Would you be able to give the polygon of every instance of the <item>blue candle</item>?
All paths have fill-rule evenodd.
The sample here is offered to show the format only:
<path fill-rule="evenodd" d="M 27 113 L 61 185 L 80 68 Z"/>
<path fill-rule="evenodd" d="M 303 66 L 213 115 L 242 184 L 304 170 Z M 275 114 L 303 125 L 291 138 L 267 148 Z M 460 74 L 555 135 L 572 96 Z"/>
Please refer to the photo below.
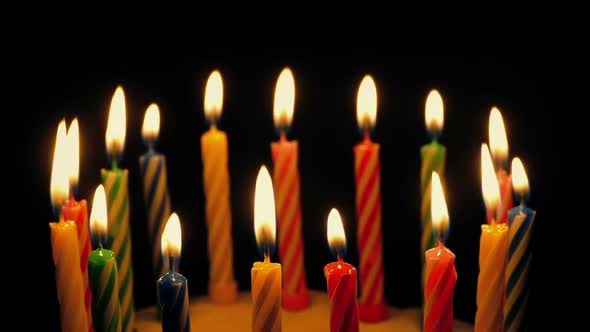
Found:
<path fill-rule="evenodd" d="M 184 276 L 174 271 L 174 260 L 180 255 L 181 247 L 181 231 L 179 218 L 176 213 L 173 213 L 168 220 L 161 238 L 162 256 L 168 256 L 170 271 L 158 279 L 158 295 L 160 308 L 162 316 L 162 332 L 186 332 L 190 331 L 189 303 L 188 296 L 187 281 Z"/>

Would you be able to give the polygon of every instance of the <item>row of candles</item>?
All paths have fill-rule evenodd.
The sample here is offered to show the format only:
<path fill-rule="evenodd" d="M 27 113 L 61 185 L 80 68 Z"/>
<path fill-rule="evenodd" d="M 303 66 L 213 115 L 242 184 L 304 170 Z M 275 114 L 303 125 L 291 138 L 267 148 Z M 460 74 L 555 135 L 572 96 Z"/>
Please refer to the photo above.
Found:
<path fill-rule="evenodd" d="M 120 86 L 112 97 L 106 135 L 106 146 L 113 167 L 101 170 L 103 185 L 96 190 L 89 224 L 85 200 L 75 201 L 79 163 L 78 122 L 74 120 L 67 131 L 65 121 L 59 123 L 54 155 L 51 182 L 52 203 L 60 222 L 50 224 L 63 331 L 132 331 L 134 323 L 133 288 L 127 183 L 128 171 L 117 166 L 125 146 L 125 95 Z M 297 141 L 285 138 L 294 112 L 295 88 L 293 73 L 286 67 L 280 74 L 275 90 L 274 122 L 281 135 L 279 141 L 271 144 L 274 184 L 265 166 L 261 167 L 256 184 L 255 207 L 255 238 L 264 255 L 264 261 L 255 263 L 252 269 L 253 331 L 281 331 L 281 307 L 290 310 L 303 310 L 311 304 L 305 278 L 299 182 Z M 483 225 L 480 246 L 480 270 L 477 297 L 476 331 L 518 330 L 522 325 L 527 296 L 526 280 L 530 258 L 530 235 L 535 212 L 523 205 L 529 186 L 522 164 L 517 157 L 512 162 L 512 178 L 506 170 L 508 147 L 503 121 L 499 111 L 493 107 L 490 117 L 490 135 L 491 155 L 486 144 L 482 145 L 482 189 L 488 213 L 487 225 Z M 377 322 L 389 318 L 389 310 L 384 298 L 383 255 L 381 228 L 381 210 L 379 144 L 373 142 L 369 133 L 375 124 L 377 111 L 377 91 L 373 79 L 367 75 L 360 84 L 357 99 L 357 121 L 364 134 L 364 140 L 354 147 L 361 296 L 357 305 L 357 273 L 355 267 L 342 261 L 346 242 L 340 215 L 334 208 L 328 216 L 328 240 L 337 260 L 324 268 L 331 306 L 330 321 L 331 331 L 358 331 L 358 321 Z M 448 227 L 448 214 L 441 183 L 447 149 L 437 141 L 443 126 L 443 100 L 438 91 L 434 90 L 427 97 L 425 109 L 426 125 L 434 140 L 421 148 L 422 166 L 421 173 L 423 248 L 424 331 L 451 331 L 453 319 L 453 293 L 457 276 L 454 266 L 455 255 L 443 245 Z M 165 157 L 154 149 L 159 132 L 159 108 L 152 103 L 146 111 L 142 134 L 148 150 L 139 160 L 142 175 L 154 272 L 158 280 L 159 307 L 164 331 L 189 331 L 187 279 L 175 271 L 174 259 L 180 255 L 181 242 L 179 218 L 171 210 L 167 187 Z M 227 140 L 226 134 L 217 128 L 223 101 L 223 83 L 219 71 L 214 71 L 209 77 L 205 91 L 205 113 L 212 127 L 201 138 L 210 266 L 209 297 L 214 304 L 230 304 L 237 298 L 237 287 L 233 269 Z M 278 216 L 278 250 L 281 264 L 269 262 L 269 249 L 275 245 L 275 212 Z M 521 204 L 512 209 L 512 182 Z M 97 248 L 91 252 L 91 233 Z"/>

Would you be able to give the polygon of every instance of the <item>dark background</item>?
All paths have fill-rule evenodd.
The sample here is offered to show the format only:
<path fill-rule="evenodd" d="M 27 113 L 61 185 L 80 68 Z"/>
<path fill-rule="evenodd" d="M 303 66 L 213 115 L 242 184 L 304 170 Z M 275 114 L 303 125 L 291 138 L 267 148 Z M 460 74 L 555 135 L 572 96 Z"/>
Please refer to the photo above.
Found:
<path fill-rule="evenodd" d="M 348 238 L 348 261 L 358 266 L 354 209 L 353 147 L 360 139 L 355 117 L 356 92 L 363 75 L 372 73 L 378 88 L 378 118 L 373 137 L 381 146 L 384 254 L 386 297 L 391 305 L 404 307 L 420 305 L 420 290 L 419 147 L 429 141 L 424 125 L 424 102 L 429 89 L 438 88 L 445 101 L 445 123 L 441 142 L 447 146 L 446 197 L 450 214 L 450 234 L 447 245 L 457 255 L 456 266 L 459 277 L 454 295 L 455 317 L 469 321 L 474 320 L 480 226 L 486 220 L 480 188 L 480 144 L 487 140 L 487 119 L 492 104 L 500 108 L 507 126 L 511 157 L 518 155 L 525 164 L 532 190 L 530 205 L 538 210 L 533 236 L 534 254 L 530 284 L 533 291 L 528 312 L 532 327 L 541 327 L 548 319 L 544 302 L 548 291 L 544 286 L 552 269 L 544 258 L 551 254 L 548 220 L 551 209 L 550 199 L 555 187 L 554 149 L 560 126 L 551 120 L 558 107 L 561 75 L 549 48 L 533 43 L 494 41 L 427 41 L 405 42 L 384 40 L 318 43 L 295 41 L 288 42 L 234 41 L 195 44 L 194 48 L 163 50 L 149 45 L 113 51 L 107 48 L 83 49 L 69 47 L 47 50 L 46 55 L 29 64 L 31 79 L 28 85 L 30 107 L 22 110 L 30 134 L 26 135 L 28 175 L 34 233 L 41 255 L 36 266 L 38 279 L 35 285 L 47 305 L 44 315 L 46 330 L 59 329 L 59 313 L 47 223 L 53 219 L 49 202 L 50 169 L 57 123 L 62 118 L 79 117 L 81 134 L 80 198 L 89 198 L 100 181 L 99 168 L 107 166 L 104 138 L 110 100 L 117 84 L 125 87 L 127 106 L 127 137 L 122 166 L 130 169 L 131 222 L 136 308 L 155 304 L 138 158 L 146 149 L 141 142 L 141 127 L 146 107 L 156 101 L 161 108 L 161 129 L 157 149 L 167 156 L 169 189 L 173 210 L 179 214 L 183 227 L 183 255 L 181 269 L 189 281 L 192 296 L 206 293 L 208 272 L 200 139 L 207 128 L 203 114 L 203 97 L 206 80 L 211 71 L 218 68 L 223 75 L 225 99 L 220 127 L 228 133 L 233 215 L 234 267 L 241 290 L 249 290 L 251 263 L 258 259 L 253 229 L 253 200 L 255 177 L 261 164 L 270 165 L 270 142 L 278 139 L 273 127 L 272 108 L 275 82 L 282 68 L 288 64 L 294 72 L 296 83 L 296 106 L 290 138 L 299 139 L 304 238 L 308 287 L 320 290 L 326 289 L 321 267 L 332 260 L 325 237 L 326 218 L 331 206 L 341 209 Z"/>

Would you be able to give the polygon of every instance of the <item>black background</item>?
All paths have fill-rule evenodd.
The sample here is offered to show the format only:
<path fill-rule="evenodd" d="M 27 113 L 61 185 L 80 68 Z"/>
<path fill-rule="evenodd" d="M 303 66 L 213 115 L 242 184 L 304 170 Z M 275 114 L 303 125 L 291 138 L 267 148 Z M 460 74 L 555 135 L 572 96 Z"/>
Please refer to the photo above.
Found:
<path fill-rule="evenodd" d="M 26 137 L 30 198 L 35 239 L 42 254 L 36 265 L 39 291 L 48 307 L 44 312 L 47 330 L 59 330 L 59 313 L 47 223 L 53 219 L 49 202 L 49 182 L 56 127 L 61 118 L 79 117 L 81 134 L 80 198 L 89 198 L 100 181 L 99 168 L 107 166 L 104 138 L 110 100 L 116 86 L 122 84 L 127 96 L 127 137 L 122 166 L 130 169 L 131 222 L 136 308 L 142 308 L 156 303 L 137 158 L 146 150 L 141 141 L 141 127 L 146 107 L 156 101 L 161 108 L 161 128 L 157 149 L 167 156 L 169 189 L 173 210 L 178 212 L 183 226 L 183 255 L 181 269 L 189 281 L 192 296 L 206 293 L 208 271 L 200 139 L 207 128 L 203 114 L 203 97 L 206 80 L 211 71 L 218 68 L 223 75 L 225 99 L 220 127 L 228 133 L 232 200 L 235 273 L 241 290 L 249 290 L 251 263 L 258 259 L 253 230 L 253 194 L 256 173 L 262 163 L 270 165 L 270 142 L 278 139 L 273 127 L 272 106 L 276 78 L 286 64 L 292 68 L 296 81 L 296 106 L 290 137 L 299 140 L 304 238 L 308 287 L 325 290 L 322 267 L 332 260 L 326 243 L 325 224 L 330 207 L 337 207 L 343 214 L 348 241 L 348 261 L 358 266 L 354 209 L 353 147 L 360 139 L 355 116 L 356 92 L 363 75 L 372 73 L 378 88 L 378 118 L 373 137 L 381 146 L 384 254 L 386 297 L 391 306 L 419 306 L 420 293 L 419 148 L 429 141 L 423 119 L 425 98 L 430 88 L 440 89 L 445 103 L 445 127 L 440 141 L 447 146 L 446 197 L 450 214 L 450 234 L 447 245 L 457 255 L 456 266 L 459 275 L 454 298 L 456 319 L 474 320 L 480 226 L 486 219 L 480 189 L 480 144 L 487 140 L 487 123 L 490 106 L 497 105 L 503 113 L 512 156 L 522 157 L 532 187 L 531 206 L 539 211 L 534 230 L 534 255 L 530 284 L 533 290 L 528 315 L 533 328 L 547 322 L 544 283 L 551 269 L 544 257 L 550 255 L 548 218 L 552 192 L 555 187 L 554 136 L 560 125 L 550 122 L 559 100 L 560 72 L 548 49 L 533 43 L 486 41 L 430 41 L 400 42 L 383 40 L 320 43 L 295 41 L 279 43 L 255 41 L 196 42 L 194 48 L 164 50 L 152 45 L 123 50 L 62 48 L 53 50 L 28 65 L 33 79 L 28 84 L 30 107 L 23 110 L 29 133 Z"/>

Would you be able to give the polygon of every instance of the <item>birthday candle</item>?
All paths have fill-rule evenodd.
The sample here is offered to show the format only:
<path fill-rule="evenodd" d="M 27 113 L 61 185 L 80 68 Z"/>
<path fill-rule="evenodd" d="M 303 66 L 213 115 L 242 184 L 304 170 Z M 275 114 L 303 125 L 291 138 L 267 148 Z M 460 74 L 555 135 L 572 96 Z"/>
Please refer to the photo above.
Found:
<path fill-rule="evenodd" d="M 495 221 L 499 223 L 507 223 L 508 220 L 507 213 L 513 206 L 513 194 L 511 176 L 507 173 L 508 149 L 508 144 L 506 132 L 502 116 L 498 108 L 493 107 L 490 113 L 489 124 L 489 140 L 492 159 L 496 170 L 496 176 L 499 184 L 500 192 L 500 201 L 497 208 Z M 492 213 L 488 208 L 487 214 L 488 218 L 488 223 L 491 223 Z"/>
<path fill-rule="evenodd" d="M 508 212 L 509 228 L 509 243 L 507 263 L 505 278 L 506 288 L 506 297 L 504 308 L 505 332 L 515 332 L 524 330 L 526 321 L 525 315 L 528 299 L 528 287 L 527 282 L 532 254 L 531 247 L 531 236 L 534 219 L 536 215 L 536 211 L 531 209 L 525 205 L 525 199 L 529 190 L 528 179 L 523 165 L 519 158 L 512 159 L 512 180 L 515 193 L 517 193 L 521 203 Z"/>

